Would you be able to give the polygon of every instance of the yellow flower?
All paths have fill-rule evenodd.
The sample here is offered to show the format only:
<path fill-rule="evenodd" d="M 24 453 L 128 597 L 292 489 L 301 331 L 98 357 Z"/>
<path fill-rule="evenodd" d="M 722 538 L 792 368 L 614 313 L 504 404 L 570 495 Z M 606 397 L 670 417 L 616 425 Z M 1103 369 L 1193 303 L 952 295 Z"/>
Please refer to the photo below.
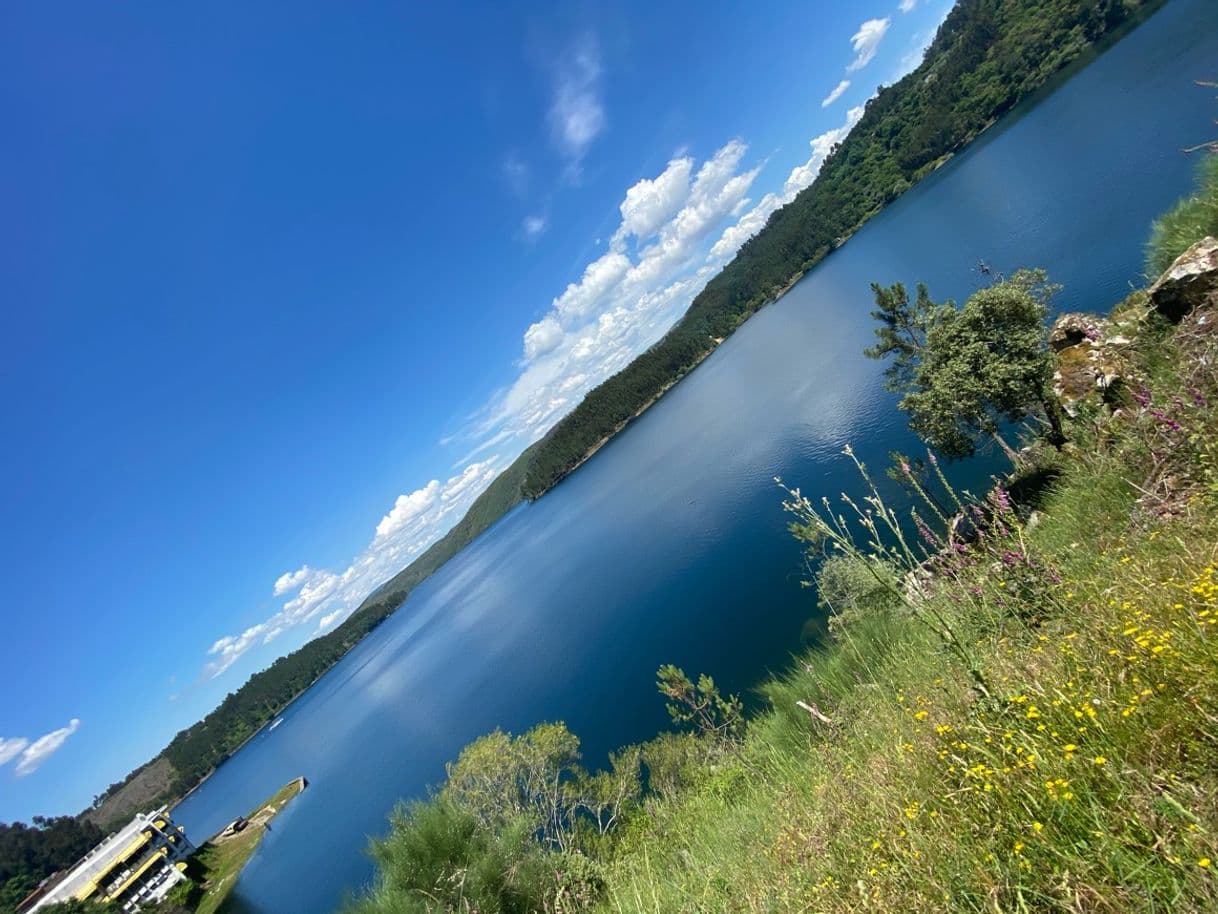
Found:
<path fill-rule="evenodd" d="M 1025 846 L 1024 842 L 1020 841 L 1016 841 L 1013 846 L 1013 849 L 1016 854 L 1020 854 Z"/>
<path fill-rule="evenodd" d="M 1106 765 L 1107 759 L 1103 756 L 1097 756 L 1093 758 L 1093 763 L 1098 766 Z"/>
<path fill-rule="evenodd" d="M 1202 868 L 1209 868 L 1211 865 L 1211 859 L 1207 857 L 1203 857 L 1198 860 L 1198 866 Z"/>
<path fill-rule="evenodd" d="M 928 712 L 924 710 L 920 710 L 914 714 L 914 718 L 919 721 L 925 720 L 928 715 Z"/>
<path fill-rule="evenodd" d="M 1043 829 L 1043 824 L 1038 821 L 1032 823 L 1032 828 L 1035 832 L 1040 833 Z"/>

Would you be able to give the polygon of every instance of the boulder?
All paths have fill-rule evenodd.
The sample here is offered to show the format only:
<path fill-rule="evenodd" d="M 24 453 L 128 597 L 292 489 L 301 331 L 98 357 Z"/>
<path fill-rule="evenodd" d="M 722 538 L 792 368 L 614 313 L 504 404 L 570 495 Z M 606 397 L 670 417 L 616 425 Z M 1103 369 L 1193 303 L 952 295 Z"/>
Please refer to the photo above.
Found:
<path fill-rule="evenodd" d="M 1050 332 L 1049 345 L 1055 355 L 1054 391 L 1068 415 L 1076 416 L 1079 402 L 1094 398 L 1109 405 L 1115 405 L 1117 387 L 1129 374 L 1128 360 L 1122 351 L 1129 345 L 1129 339 L 1120 335 L 1112 335 L 1113 328 L 1109 321 L 1093 315 L 1070 313 L 1057 318 Z"/>
<path fill-rule="evenodd" d="M 1080 313 L 1067 313 L 1057 319 L 1050 330 L 1048 338 L 1049 347 L 1054 352 L 1060 352 L 1088 341 L 1096 341 L 1106 336 L 1109 328 L 1108 321 L 1098 316 Z"/>
<path fill-rule="evenodd" d="M 1158 278 L 1148 291 L 1150 302 L 1155 309 L 1173 323 L 1177 323 L 1201 304 L 1218 302 L 1218 239 L 1211 236 L 1199 241 L 1178 257 L 1164 274 Z"/>

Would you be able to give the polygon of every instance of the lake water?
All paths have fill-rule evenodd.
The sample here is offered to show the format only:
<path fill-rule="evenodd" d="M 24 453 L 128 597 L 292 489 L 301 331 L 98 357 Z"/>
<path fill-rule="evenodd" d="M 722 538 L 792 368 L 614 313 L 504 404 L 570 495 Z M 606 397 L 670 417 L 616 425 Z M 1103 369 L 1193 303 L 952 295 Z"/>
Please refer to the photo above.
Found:
<path fill-rule="evenodd" d="M 760 312 L 693 373 L 572 477 L 537 503 L 520 506 L 412 594 L 407 603 L 292 706 L 276 729 L 259 734 L 176 811 L 190 834 L 201 840 L 296 776 L 307 775 L 311 785 L 276 822 L 237 886 L 244 908 L 269 914 L 324 914 L 372 876 L 366 839 L 386 830 L 386 815 L 398 799 L 423 796 L 464 744 L 498 726 L 518 732 L 542 720 L 565 720 L 584 740 L 585 758 L 594 765 L 617 745 L 650 737 L 667 723 L 653 673 L 665 661 L 713 674 L 728 688 L 742 691 L 787 663 L 816 614 L 813 595 L 800 587 L 800 551 L 786 531 L 775 474 L 816 495 L 858 490 L 858 479 L 839 451 L 850 442 L 878 472 L 890 450 L 918 448 L 881 385 L 880 366 L 860 355 L 871 339 L 869 282 L 928 282 L 933 296 L 963 299 L 983 281 L 974 268 L 981 258 L 998 270 L 1043 265 L 1063 285 L 1061 308 L 1105 311 L 1138 282 L 1149 222 L 1190 186 L 1195 162 L 1178 151 L 1214 135 L 1215 95 L 1192 81 L 1218 78 L 1218 2 L 1175 0 L 1041 103 L 987 136 L 872 222 L 775 305 Z M 968 484 L 985 478 L 983 459 L 957 469 Z"/>

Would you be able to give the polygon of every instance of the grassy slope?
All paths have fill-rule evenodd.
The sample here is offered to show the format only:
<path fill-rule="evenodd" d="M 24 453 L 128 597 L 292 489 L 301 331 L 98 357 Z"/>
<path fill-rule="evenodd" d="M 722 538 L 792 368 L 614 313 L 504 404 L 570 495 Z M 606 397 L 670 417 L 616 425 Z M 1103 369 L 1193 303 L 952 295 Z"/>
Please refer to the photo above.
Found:
<path fill-rule="evenodd" d="M 844 639 L 766 689 L 775 707 L 753 724 L 739 760 L 708 774 L 700 787 L 675 800 L 654 803 L 647 818 L 635 821 L 609 871 L 605 912 L 898 911 L 1218 911 L 1218 712 L 1218 512 L 1212 474 L 1217 413 L 1191 396 L 1201 390 L 1211 403 L 1218 380 L 1212 366 L 1198 378 L 1199 344 L 1213 360 L 1218 344 L 1211 330 L 1206 343 L 1149 342 L 1139 356 L 1161 410 L 1184 427 L 1178 433 L 1145 409 L 1106 424 L 1069 459 L 1035 529 L 1013 531 L 1010 544 L 1042 562 L 1041 587 L 1016 589 L 1001 560 L 979 566 L 932 598 L 939 612 L 968 636 L 992 686 L 993 701 L 977 700 L 961 667 L 928 630 L 903 614 L 877 613 L 847 622 Z M 1138 493 L 1167 453 L 1176 496 L 1167 515 L 1138 504 Z M 793 704 L 798 699 L 814 701 L 834 720 L 834 727 L 816 726 Z"/>

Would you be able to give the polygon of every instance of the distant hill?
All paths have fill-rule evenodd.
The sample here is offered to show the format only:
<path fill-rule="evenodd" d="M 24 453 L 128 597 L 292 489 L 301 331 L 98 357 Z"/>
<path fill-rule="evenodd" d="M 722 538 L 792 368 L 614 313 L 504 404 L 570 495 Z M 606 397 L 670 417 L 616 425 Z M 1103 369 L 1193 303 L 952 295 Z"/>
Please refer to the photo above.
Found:
<path fill-rule="evenodd" d="M 202 721 L 179 733 L 160 755 L 172 770 L 165 787 L 165 765 L 149 763 L 108 789 L 86 815 L 101 824 L 121 821 L 133 812 L 128 799 L 170 800 L 187 792 L 398 607 L 411 590 L 518 503 L 544 495 L 694 367 L 743 322 L 856 232 L 865 222 L 1100 41 L 1162 4 L 1163 0 L 960 0 L 941 26 L 919 67 L 894 85 L 880 90 L 867 104 L 862 119 L 825 162 L 816 180 L 770 219 L 693 301 L 687 312 L 659 342 L 599 386 L 496 479 L 449 533 L 367 598 L 346 622 L 256 674 Z"/>

